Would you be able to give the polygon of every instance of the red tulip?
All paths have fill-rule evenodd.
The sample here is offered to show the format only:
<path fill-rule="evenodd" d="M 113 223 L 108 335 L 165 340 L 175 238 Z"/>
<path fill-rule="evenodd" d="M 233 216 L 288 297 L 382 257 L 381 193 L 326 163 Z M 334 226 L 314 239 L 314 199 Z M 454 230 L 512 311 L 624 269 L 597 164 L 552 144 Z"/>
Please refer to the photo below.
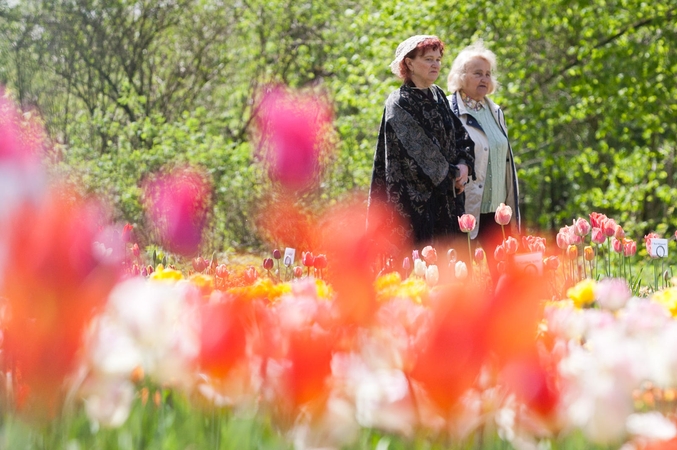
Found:
<path fill-rule="evenodd" d="M 313 267 L 314 265 L 314 257 L 312 253 L 310 252 L 303 252 L 302 257 L 302 262 L 304 266 L 309 267 Z"/>
<path fill-rule="evenodd" d="M 271 270 L 274 266 L 274 262 L 272 258 L 265 258 L 263 261 L 263 268 L 267 270 Z"/>
<path fill-rule="evenodd" d="M 326 268 L 327 266 L 327 259 L 326 255 L 322 254 L 315 256 L 314 261 L 314 267 L 321 270 Z"/>
<path fill-rule="evenodd" d="M 281 259 L 281 253 L 279 249 L 275 249 L 273 252 L 273 258 L 277 260 Z"/>
<path fill-rule="evenodd" d="M 198 256 L 192 260 L 192 264 L 193 268 L 196 272 L 201 272 L 207 268 L 208 264 L 209 263 L 200 256 Z"/>
<path fill-rule="evenodd" d="M 229 274 L 228 267 L 224 264 L 220 264 L 216 266 L 215 271 L 215 275 L 220 278 L 224 279 L 228 278 Z"/>
<path fill-rule="evenodd" d="M 544 259 L 544 266 L 549 270 L 553 270 L 553 271 L 558 269 L 560 262 L 558 257 L 556 256 L 551 256 Z"/>
<path fill-rule="evenodd" d="M 256 280 L 258 277 L 258 272 L 257 272 L 255 267 L 253 266 L 249 266 L 245 269 L 244 274 L 244 280 L 249 284 L 253 284 Z"/>
<path fill-rule="evenodd" d="M 495 213 L 495 221 L 500 225 L 504 226 L 509 224 L 512 217 L 512 210 L 510 206 L 501 203 L 497 209 Z"/>
<path fill-rule="evenodd" d="M 295 266 L 293 270 L 294 277 L 297 278 L 301 278 L 303 275 L 303 271 L 302 267 L 298 266 Z"/>
<path fill-rule="evenodd" d="M 459 227 L 461 231 L 467 233 L 473 231 L 476 225 L 476 219 L 473 215 L 469 214 L 464 214 L 458 218 Z"/>

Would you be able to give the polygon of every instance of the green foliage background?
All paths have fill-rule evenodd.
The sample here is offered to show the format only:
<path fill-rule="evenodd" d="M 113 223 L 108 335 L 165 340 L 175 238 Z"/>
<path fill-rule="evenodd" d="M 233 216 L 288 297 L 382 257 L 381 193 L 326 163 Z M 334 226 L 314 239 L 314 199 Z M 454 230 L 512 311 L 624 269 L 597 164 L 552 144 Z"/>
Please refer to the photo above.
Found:
<path fill-rule="evenodd" d="M 142 240 L 152 243 L 152 230 L 147 230 L 140 201 L 140 185 L 144 178 L 167 164 L 190 163 L 207 167 L 215 186 L 215 203 L 205 253 L 232 248 L 261 248 L 252 216 L 267 187 L 260 167 L 254 159 L 250 142 L 252 107 L 261 87 L 272 82 L 327 92 L 334 103 L 338 146 L 318 191 L 305 201 L 318 210 L 347 194 L 367 191 L 377 131 L 385 98 L 399 83 L 387 69 L 397 44 L 412 34 L 437 34 L 446 44 L 443 73 L 448 72 L 455 53 L 479 37 L 498 55 L 500 88 L 493 98 L 504 108 L 519 168 L 523 213 L 531 233 L 549 233 L 594 210 L 615 218 L 635 240 L 652 231 L 671 234 L 677 226 L 674 212 L 677 189 L 675 158 L 677 143 L 677 1 L 647 2 L 636 0 L 489 0 L 396 2 L 341 0 L 166 0 L 26 0 L 10 4 L 0 0 L 0 79 L 25 110 L 38 109 L 61 156 L 51 161 L 52 171 L 113 203 L 118 219 L 135 224 Z M 445 76 L 437 83 L 446 89 Z"/>

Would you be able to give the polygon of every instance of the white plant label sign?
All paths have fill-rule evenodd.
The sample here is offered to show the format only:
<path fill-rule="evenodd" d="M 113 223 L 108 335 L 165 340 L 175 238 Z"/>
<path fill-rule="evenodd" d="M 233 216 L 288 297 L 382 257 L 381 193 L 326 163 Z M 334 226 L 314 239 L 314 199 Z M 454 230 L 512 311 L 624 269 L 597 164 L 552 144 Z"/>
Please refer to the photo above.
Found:
<path fill-rule="evenodd" d="M 666 258 L 668 255 L 668 239 L 651 238 L 650 241 L 650 249 L 649 247 L 651 257 Z"/>
<path fill-rule="evenodd" d="M 534 253 L 520 254 L 514 254 L 513 259 L 516 268 L 521 271 L 527 274 L 542 275 L 543 271 L 543 254 L 540 252 L 532 252 Z"/>
<path fill-rule="evenodd" d="M 295 249 L 293 248 L 286 248 L 285 251 L 283 259 L 283 264 L 288 267 L 290 267 L 293 265 L 295 257 Z"/>

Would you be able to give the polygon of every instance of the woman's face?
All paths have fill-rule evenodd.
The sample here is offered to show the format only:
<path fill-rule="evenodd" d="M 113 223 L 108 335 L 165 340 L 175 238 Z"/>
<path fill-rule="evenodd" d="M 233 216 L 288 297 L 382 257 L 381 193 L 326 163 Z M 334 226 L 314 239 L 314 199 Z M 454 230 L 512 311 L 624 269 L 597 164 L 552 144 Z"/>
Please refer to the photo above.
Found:
<path fill-rule="evenodd" d="M 417 87 L 422 88 L 430 87 L 435 82 L 438 77 L 440 72 L 442 56 L 440 50 L 429 50 L 424 53 L 413 58 L 406 58 L 406 63 L 411 74 L 411 80 Z"/>
<path fill-rule="evenodd" d="M 489 62 L 482 58 L 474 58 L 468 62 L 467 66 L 464 86 L 463 91 L 471 98 L 477 101 L 483 100 L 487 93 L 488 93 L 491 81 L 491 67 Z"/>

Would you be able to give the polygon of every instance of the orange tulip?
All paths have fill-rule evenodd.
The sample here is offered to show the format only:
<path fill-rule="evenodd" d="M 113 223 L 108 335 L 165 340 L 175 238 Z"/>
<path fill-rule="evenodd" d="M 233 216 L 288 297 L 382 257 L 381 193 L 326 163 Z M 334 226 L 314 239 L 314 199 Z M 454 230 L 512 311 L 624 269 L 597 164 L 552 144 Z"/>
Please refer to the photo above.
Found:
<path fill-rule="evenodd" d="M 585 246 L 584 251 L 584 259 L 587 261 L 591 261 L 594 259 L 595 255 L 594 248 L 593 250 L 592 246 Z"/>

